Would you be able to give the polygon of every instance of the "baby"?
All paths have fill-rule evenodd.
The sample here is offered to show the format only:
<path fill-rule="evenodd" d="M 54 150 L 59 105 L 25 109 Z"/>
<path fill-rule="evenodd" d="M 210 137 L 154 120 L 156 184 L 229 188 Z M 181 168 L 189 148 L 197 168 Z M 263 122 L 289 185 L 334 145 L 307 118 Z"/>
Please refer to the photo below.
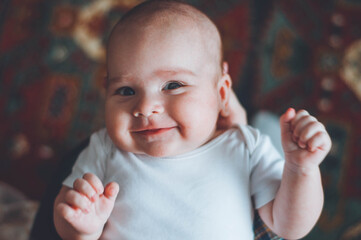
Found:
<path fill-rule="evenodd" d="M 142 3 L 123 16 L 112 31 L 107 48 L 108 77 L 106 85 L 107 91 L 105 108 L 106 128 L 93 134 L 88 147 L 82 152 L 56 198 L 54 208 L 54 222 L 59 235 L 65 239 L 223 239 L 253 239 L 253 213 L 255 208 L 270 229 L 280 236 L 289 239 L 301 238 L 311 230 L 320 215 L 323 203 L 323 193 L 320 176 L 319 165 L 330 149 L 331 141 L 323 125 L 304 110 L 296 112 L 292 107 L 281 116 L 280 122 L 285 161 L 279 155 L 268 138 L 255 129 L 240 123 L 240 111 L 231 89 L 231 81 L 226 64 L 222 62 L 221 39 L 216 27 L 207 16 L 185 3 L 158 0 Z"/>

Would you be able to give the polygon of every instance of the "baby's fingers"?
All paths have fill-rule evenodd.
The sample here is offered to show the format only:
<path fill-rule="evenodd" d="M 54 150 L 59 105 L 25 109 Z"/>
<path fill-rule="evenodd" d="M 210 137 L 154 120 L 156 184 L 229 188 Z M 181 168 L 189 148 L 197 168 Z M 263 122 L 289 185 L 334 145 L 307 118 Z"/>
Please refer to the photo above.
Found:
<path fill-rule="evenodd" d="M 108 184 L 107 185 L 105 188 L 104 192 L 104 196 L 110 200 L 114 201 L 116 198 L 119 191 L 119 186 L 116 182 L 112 182 Z"/>
<path fill-rule="evenodd" d="M 319 132 L 326 132 L 326 131 L 322 123 L 321 123 L 316 120 L 311 120 L 309 121 L 305 121 L 305 123 L 294 131 L 294 136 L 296 136 L 299 140 L 300 142 L 305 143 L 309 141 L 313 136 Z"/>
<path fill-rule="evenodd" d="M 328 134 L 324 131 L 319 131 L 321 132 L 318 132 L 314 135 L 312 137 L 307 143 L 308 149 L 312 152 L 317 151 L 315 150 L 320 149 L 327 152 L 330 150 L 331 146 L 331 140 Z"/>
<path fill-rule="evenodd" d="M 69 205 L 75 210 L 79 209 L 85 213 L 89 213 L 91 206 L 91 201 L 84 195 L 76 191 L 71 189 L 66 193 L 64 198 L 65 202 Z"/>
<path fill-rule="evenodd" d="M 99 203 L 100 203 L 99 207 L 100 213 L 101 211 L 104 217 L 106 220 L 109 216 L 114 206 L 115 201 L 119 191 L 119 186 L 117 183 L 113 182 L 112 182 L 108 184 L 107 184 L 104 191 L 104 194 L 100 196 Z"/>
<path fill-rule="evenodd" d="M 60 216 L 61 216 L 67 221 L 70 223 L 71 223 L 75 220 L 74 216 L 82 212 L 81 211 L 79 208 L 74 208 L 65 203 L 60 203 L 56 206 L 56 210 Z"/>
<path fill-rule="evenodd" d="M 82 178 L 79 178 L 75 180 L 73 185 L 73 189 L 82 194 L 88 197 L 88 199 L 94 202 L 95 196 L 97 192 L 96 191 L 93 187 L 89 182 Z"/>
<path fill-rule="evenodd" d="M 294 117 L 291 121 L 292 130 L 293 129 L 295 129 L 298 124 L 303 121 L 304 121 L 305 117 L 309 117 L 311 116 L 306 110 L 302 109 L 298 111 L 297 111 Z"/>
<path fill-rule="evenodd" d="M 317 119 L 306 112 L 307 114 L 308 115 L 304 115 L 298 116 L 297 120 L 292 121 L 292 123 L 293 135 L 297 137 L 301 137 L 301 135 L 305 128 L 309 126 L 309 124 L 318 123 Z M 323 127 L 321 126 L 320 126 L 321 128 Z"/>
<path fill-rule="evenodd" d="M 103 193 L 104 189 L 103 185 L 100 179 L 95 175 L 91 173 L 86 173 L 85 175 L 84 173 L 83 179 L 87 181 L 93 188 L 96 192 L 96 193 L 101 194 Z"/>

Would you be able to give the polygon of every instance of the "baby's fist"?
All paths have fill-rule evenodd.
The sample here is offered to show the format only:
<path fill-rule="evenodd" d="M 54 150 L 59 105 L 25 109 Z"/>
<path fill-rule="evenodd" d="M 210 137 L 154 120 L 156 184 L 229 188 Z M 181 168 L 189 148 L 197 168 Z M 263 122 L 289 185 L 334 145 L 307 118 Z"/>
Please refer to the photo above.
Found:
<path fill-rule="evenodd" d="M 312 116 L 305 110 L 299 110 L 297 113 L 293 108 L 289 108 L 280 118 L 282 141 L 283 148 L 286 156 L 300 159 L 299 164 L 305 162 L 317 164 L 320 164 L 331 148 L 331 140 L 323 124 L 319 122 L 316 118 Z"/>

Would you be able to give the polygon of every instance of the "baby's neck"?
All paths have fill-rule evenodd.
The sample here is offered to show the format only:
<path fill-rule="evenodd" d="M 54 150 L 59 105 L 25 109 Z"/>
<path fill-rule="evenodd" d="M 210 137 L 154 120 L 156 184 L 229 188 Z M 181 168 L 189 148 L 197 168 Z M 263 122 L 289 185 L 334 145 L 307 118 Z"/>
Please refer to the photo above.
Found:
<path fill-rule="evenodd" d="M 213 134 L 205 144 L 211 141 L 222 134 L 223 133 L 228 129 L 215 129 L 214 133 Z"/>

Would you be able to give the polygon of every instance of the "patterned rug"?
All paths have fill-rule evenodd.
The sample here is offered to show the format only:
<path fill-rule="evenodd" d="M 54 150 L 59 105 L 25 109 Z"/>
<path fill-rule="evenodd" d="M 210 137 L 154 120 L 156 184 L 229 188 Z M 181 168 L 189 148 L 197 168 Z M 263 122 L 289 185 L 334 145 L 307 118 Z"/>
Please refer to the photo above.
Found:
<path fill-rule="evenodd" d="M 333 147 L 330 154 L 321 166 L 325 191 L 325 208 L 317 226 L 306 239 L 361 239 L 361 129 L 358 125 L 361 121 L 361 0 L 273 0 L 254 1 L 248 0 L 230 0 L 226 1 L 204 0 L 188 0 L 208 14 L 219 26 L 224 41 L 225 57 L 230 65 L 230 71 L 237 94 L 251 117 L 257 111 L 266 109 L 279 115 L 290 106 L 297 108 L 305 108 L 324 122 L 332 137 Z M 104 45 L 110 30 L 120 15 L 141 1 L 133 0 L 62 0 L 58 1 L 40 0 L 3 0 L 0 6 L 0 87 L 0 179 L 15 187 L 32 199 L 39 199 L 61 156 L 95 130 L 103 126 L 103 107 L 104 93 L 102 85 L 105 74 L 105 56 Z"/>

